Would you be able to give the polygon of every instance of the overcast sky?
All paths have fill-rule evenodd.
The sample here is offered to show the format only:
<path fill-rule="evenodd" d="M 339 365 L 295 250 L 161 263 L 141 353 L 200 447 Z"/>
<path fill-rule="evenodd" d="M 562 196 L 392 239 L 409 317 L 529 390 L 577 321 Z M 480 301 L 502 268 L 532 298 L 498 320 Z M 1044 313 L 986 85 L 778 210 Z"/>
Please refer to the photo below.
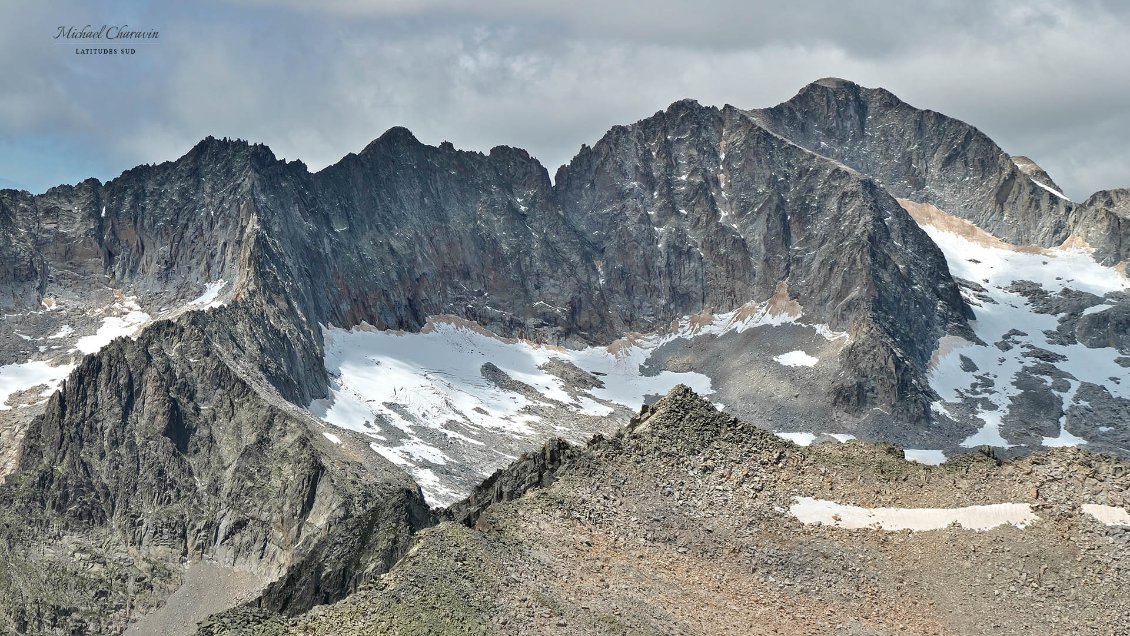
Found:
<path fill-rule="evenodd" d="M 937 110 L 976 125 L 1011 153 L 1033 157 L 1077 201 L 1100 189 L 1130 186 L 1130 10 L 1116 0 L 1033 2 L 991 0 L 755 2 L 747 0 L 583 0 L 544 2 L 532 0 L 197 0 L 190 2 L 48 0 L 0 4 L 0 185 L 37 191 L 93 176 L 107 181 L 133 165 L 175 159 L 208 134 L 268 143 L 278 156 L 303 161 L 316 170 L 365 145 L 392 125 L 407 125 L 424 143 L 452 142 L 460 148 L 485 150 L 501 143 L 526 148 L 551 171 L 614 125 L 634 122 L 686 96 L 707 104 L 762 108 L 787 100 L 809 81 L 832 75 L 888 89 L 915 106 Z M 53 40 L 59 26 L 89 24 L 160 30 L 159 40 L 134 44 L 136 56 L 76 56 L 78 44 Z"/>

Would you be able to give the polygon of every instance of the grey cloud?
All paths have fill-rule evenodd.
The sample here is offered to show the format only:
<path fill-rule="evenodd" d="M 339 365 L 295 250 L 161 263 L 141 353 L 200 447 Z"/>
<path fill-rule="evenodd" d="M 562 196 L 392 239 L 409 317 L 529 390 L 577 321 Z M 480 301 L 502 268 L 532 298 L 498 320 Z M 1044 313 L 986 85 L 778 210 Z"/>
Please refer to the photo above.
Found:
<path fill-rule="evenodd" d="M 313 4 L 299 0 L 230 0 L 241 5 L 285 8 L 304 13 L 336 14 L 353 17 L 453 16 L 460 20 L 518 24 L 535 31 L 572 36 L 610 38 L 625 42 L 665 45 L 677 44 L 709 49 L 749 48 L 782 43 L 810 42 L 837 45 L 865 55 L 896 51 L 922 44 L 922 36 L 941 31 L 992 34 L 1007 3 L 997 0 L 986 2 L 958 2 L 938 0 L 911 3 L 886 0 L 810 0 L 806 2 L 703 2 L 699 0 L 654 0 L 647 2 L 609 2 L 605 0 L 575 0 L 569 3 L 531 2 L 524 0 L 497 0 L 493 2 L 467 2 L 460 0 L 429 0 L 409 1 L 331 0 Z"/>
<path fill-rule="evenodd" d="M 13 90 L 0 94 L 0 138 L 14 151 L 46 135 L 69 133 L 77 153 L 101 158 L 105 177 L 134 164 L 175 158 L 208 133 L 267 142 L 279 156 L 304 159 L 315 170 L 359 149 L 392 125 L 406 125 L 428 144 L 448 140 L 461 147 L 482 150 L 501 144 L 525 147 L 552 170 L 615 124 L 631 123 L 685 96 L 713 105 L 769 106 L 792 96 L 804 83 L 830 74 L 889 89 L 916 106 L 935 109 L 976 124 L 1010 152 L 1033 156 L 1077 199 L 1101 188 L 1130 184 L 1129 86 L 1119 80 L 1130 46 L 1122 35 L 1130 20 L 1126 7 L 1110 0 L 1068 3 L 819 1 L 806 3 L 692 2 L 687 1 L 538 3 L 515 0 L 470 3 L 454 0 L 307 3 L 296 0 L 215 0 L 203 6 L 145 5 L 132 16 L 162 28 L 162 41 L 131 63 L 113 67 L 108 60 L 86 60 L 85 67 L 44 37 L 28 34 L 59 19 L 62 9 L 16 12 L 10 5 L 0 10 L 2 67 Z M 35 187 L 87 177 L 61 161 L 58 174 L 36 175 Z M 97 22 L 114 19 L 76 1 L 65 10 Z M 15 181 L 34 181 L 9 169 L 20 159 L 0 156 L 0 175 Z M 17 49 L 26 45 L 31 54 L 17 62 Z"/>

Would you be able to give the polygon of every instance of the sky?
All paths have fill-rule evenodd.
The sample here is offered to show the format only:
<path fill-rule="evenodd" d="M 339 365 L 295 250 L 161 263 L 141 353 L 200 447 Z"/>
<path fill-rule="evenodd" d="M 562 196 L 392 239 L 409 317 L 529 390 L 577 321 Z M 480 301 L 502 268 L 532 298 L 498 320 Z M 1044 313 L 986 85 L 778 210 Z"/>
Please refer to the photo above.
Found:
<path fill-rule="evenodd" d="M 460 148 L 486 151 L 499 144 L 525 148 L 547 166 L 551 175 L 586 143 L 591 145 L 614 125 L 633 123 L 687 96 L 707 104 L 753 108 L 777 105 L 817 78 L 834 76 L 888 89 L 914 106 L 932 109 L 974 124 L 1012 154 L 1028 155 L 1048 171 L 1075 201 L 1101 189 L 1130 186 L 1130 4 L 1114 0 L 1039 2 L 980 0 L 755 2 L 748 0 L 574 0 L 568 3 L 525 0 L 202 0 L 183 2 L 102 0 L 7 1 L 0 8 L 0 186 L 38 191 L 91 177 L 107 180 L 136 165 L 176 159 L 207 135 L 262 141 L 281 158 L 300 159 L 315 171 L 361 149 L 391 126 L 406 126 L 424 143 L 450 141 Z M 157 40 L 132 44 L 134 55 L 77 55 L 74 49 L 93 45 L 53 39 L 60 26 L 120 25 L 161 32 Z"/>

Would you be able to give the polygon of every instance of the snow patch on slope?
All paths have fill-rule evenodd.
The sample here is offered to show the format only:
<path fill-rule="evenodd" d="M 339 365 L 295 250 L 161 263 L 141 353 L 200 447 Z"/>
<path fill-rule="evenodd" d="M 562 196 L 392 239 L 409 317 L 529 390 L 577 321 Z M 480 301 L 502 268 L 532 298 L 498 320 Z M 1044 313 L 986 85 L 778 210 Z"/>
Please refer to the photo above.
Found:
<path fill-rule="evenodd" d="M 77 365 L 71 364 L 53 365 L 45 361 L 29 361 L 25 363 L 0 366 L 0 410 L 10 410 L 12 407 L 6 403 L 13 394 L 42 385 L 47 387 L 40 397 L 48 397 L 57 389 L 60 384 Z"/>
<path fill-rule="evenodd" d="M 204 309 L 222 306 L 225 302 L 217 300 L 221 292 L 227 284 L 226 280 L 220 279 L 216 281 L 207 283 L 203 294 L 188 303 L 188 308 L 199 309 Z"/>
<path fill-rule="evenodd" d="M 47 339 L 60 339 L 65 338 L 71 335 L 75 332 L 74 328 L 69 325 L 62 325 L 56 332 L 50 335 L 46 336 Z"/>
<path fill-rule="evenodd" d="M 1082 313 L 1083 316 L 1095 314 L 1104 311 L 1108 309 L 1113 308 L 1113 305 L 1105 304 L 1101 304 L 1086 308 Z"/>
<path fill-rule="evenodd" d="M 105 318 L 95 334 L 80 338 L 75 344 L 75 349 L 85 354 L 95 353 L 115 339 L 124 336 L 134 337 L 147 324 L 151 321 L 151 315 L 142 311 L 131 311 L 122 316 L 113 316 Z"/>
<path fill-rule="evenodd" d="M 780 364 L 787 366 L 802 366 L 811 367 L 818 363 L 819 359 L 810 355 L 803 351 L 798 350 L 775 356 L 773 359 Z"/>
<path fill-rule="evenodd" d="M 1092 517 L 1107 526 L 1130 526 L 1130 512 L 1123 508 L 1113 506 L 1093 504 L 1085 504 L 1080 507 L 1084 513 Z"/>
<path fill-rule="evenodd" d="M 979 240 L 923 222 L 922 227 L 945 254 L 952 275 L 984 286 L 986 297 L 966 296 L 977 317 L 970 323 L 984 347 L 952 336 L 941 339 L 930 368 L 930 385 L 945 403 L 960 403 L 967 399 L 987 401 L 988 409 L 979 405 L 977 415 L 983 427 L 961 443 L 966 447 L 985 445 L 1008 448 L 1012 445 L 1001 435 L 1002 418 L 1008 413 L 1012 400 L 1021 392 L 1014 382 L 1018 373 L 1035 365 L 1028 353 L 1038 348 L 1064 357 L 1052 364 L 1070 376 L 1071 389 L 1060 394 L 1065 414 L 1075 401 L 1075 394 L 1082 381 L 1102 386 L 1114 397 L 1130 398 L 1130 382 L 1115 382 L 1111 378 L 1126 378 L 1126 369 L 1114 362 L 1120 355 L 1115 348 L 1089 348 L 1081 344 L 1065 345 L 1051 342 L 1045 332 L 1054 332 L 1058 326 L 1058 317 L 1035 312 L 1024 295 L 1007 290 L 1015 281 L 1031 281 L 1053 295 L 1066 288 L 1102 295 L 1130 287 L 1130 283 L 1115 270 L 1098 264 L 1087 250 L 1078 248 L 1035 249 L 1009 247 L 994 240 Z M 1066 415 L 1062 416 L 1060 433 L 1055 437 L 1044 437 L 1043 444 L 1049 446 L 1081 445 L 1087 442 L 1065 430 Z M 1006 340 L 1014 345 L 1004 351 L 993 344 Z"/>
<path fill-rule="evenodd" d="M 775 432 L 774 434 L 777 436 L 800 446 L 809 446 L 815 441 L 816 435 L 809 432 Z"/>
<path fill-rule="evenodd" d="M 942 450 L 915 449 L 904 449 L 904 457 L 906 460 L 927 465 L 939 465 L 945 462 L 947 458 Z"/>
<path fill-rule="evenodd" d="M 859 529 L 868 528 L 889 531 L 923 531 L 945 529 L 955 524 L 965 529 L 984 531 L 1004 525 L 1010 525 L 1023 528 L 1039 520 L 1029 504 L 1011 503 L 971 506 L 959 508 L 866 508 L 806 497 L 796 497 L 789 510 L 790 515 L 807 525 L 816 524 L 827 525 L 848 529 Z"/>

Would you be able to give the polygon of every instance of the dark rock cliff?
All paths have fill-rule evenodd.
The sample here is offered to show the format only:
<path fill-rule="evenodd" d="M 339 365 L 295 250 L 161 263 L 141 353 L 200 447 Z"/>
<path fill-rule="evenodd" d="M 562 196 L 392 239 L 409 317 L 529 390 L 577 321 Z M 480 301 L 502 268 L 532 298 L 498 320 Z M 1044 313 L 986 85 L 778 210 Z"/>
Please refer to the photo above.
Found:
<path fill-rule="evenodd" d="M 253 211 L 247 207 L 256 166 L 274 158 L 266 147 L 207 138 L 177 161 L 131 169 L 105 185 L 92 178 L 74 186 L 58 186 L 34 197 L 3 190 L 0 206 L 13 216 L 20 231 L 46 265 L 52 282 L 60 286 L 80 287 L 102 282 L 104 276 L 112 286 L 127 286 L 153 302 L 172 302 L 188 283 L 236 277 L 247 229 L 252 226 Z"/>
<path fill-rule="evenodd" d="M 933 111 L 915 108 L 884 89 L 865 88 L 844 79 L 828 78 L 807 85 L 795 97 L 775 107 L 750 112 L 767 127 L 814 152 L 836 159 L 878 180 L 892 195 L 934 205 L 951 214 L 967 219 L 1000 238 L 1014 243 L 1052 246 L 1064 242 L 1071 230 L 1071 204 L 1040 187 L 1016 165 L 1012 158 L 975 127 Z"/>
<path fill-rule="evenodd" d="M 410 535 L 433 522 L 417 486 L 403 473 L 378 458 L 363 463 L 345 457 L 316 430 L 321 427 L 311 417 L 245 381 L 217 349 L 201 321 L 192 315 L 150 326 L 136 341 L 121 339 L 83 361 L 27 433 L 19 470 L 5 487 L 21 502 L 56 514 L 77 533 L 82 528 L 114 528 L 129 549 L 166 562 L 205 559 L 257 572 L 265 581 L 282 577 L 258 602 L 271 611 L 294 613 L 343 597 L 367 579 L 388 569 L 407 549 Z"/>
<path fill-rule="evenodd" d="M 607 297 L 625 302 L 619 313 L 632 318 L 630 324 L 659 324 L 706 307 L 725 312 L 748 301 L 770 298 L 783 283 L 789 296 L 802 304 L 806 319 L 854 333 L 860 346 L 843 360 L 847 372 L 832 399 L 851 410 L 878 403 L 921 415 L 925 406 L 917 397 L 925 390 L 921 375 L 938 336 L 965 328 L 965 309 L 940 252 L 891 196 L 870 179 L 844 165 L 808 151 L 764 128 L 757 119 L 735 108 L 713 109 L 685 100 L 632 126 L 616 128 L 558 173 L 556 189 L 562 206 L 599 248 Z"/>
<path fill-rule="evenodd" d="M 1095 248 L 1096 257 L 1106 264 L 1124 263 L 1130 260 L 1130 189 L 1126 188 L 1096 192 L 1077 209 L 1078 223 L 1078 234 L 1089 244 Z"/>
<path fill-rule="evenodd" d="M 46 282 L 47 270 L 45 259 L 35 247 L 33 221 L 23 212 L 32 206 L 33 197 L 29 193 L 10 190 L 0 190 L 0 292 L 0 307 L 8 308 L 24 306 L 35 303 Z"/>

